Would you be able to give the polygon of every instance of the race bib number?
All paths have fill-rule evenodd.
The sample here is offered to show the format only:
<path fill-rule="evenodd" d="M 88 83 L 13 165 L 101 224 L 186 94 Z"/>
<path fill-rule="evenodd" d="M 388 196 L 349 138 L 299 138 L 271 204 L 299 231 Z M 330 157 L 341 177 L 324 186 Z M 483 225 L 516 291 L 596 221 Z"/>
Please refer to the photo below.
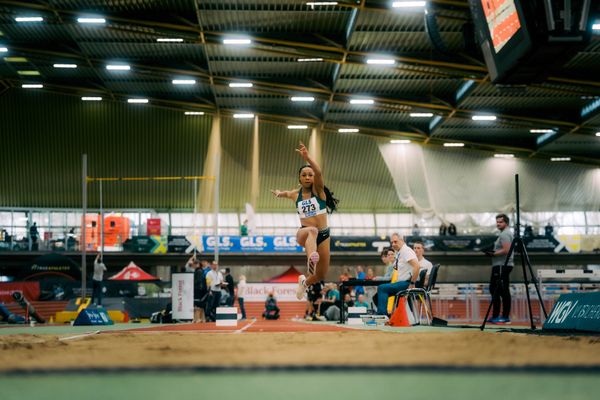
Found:
<path fill-rule="evenodd" d="M 316 216 L 319 210 L 319 206 L 316 198 L 312 197 L 310 199 L 304 200 L 298 203 L 298 212 L 301 218 L 306 218 Z"/>

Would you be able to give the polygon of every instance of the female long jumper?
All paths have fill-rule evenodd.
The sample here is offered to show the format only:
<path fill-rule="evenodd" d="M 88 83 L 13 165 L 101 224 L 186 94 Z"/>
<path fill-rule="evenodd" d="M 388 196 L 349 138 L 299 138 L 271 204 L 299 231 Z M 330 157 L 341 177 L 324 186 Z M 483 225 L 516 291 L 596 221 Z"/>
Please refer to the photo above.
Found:
<path fill-rule="evenodd" d="M 307 257 L 307 276 L 300 275 L 296 298 L 302 299 L 308 287 L 324 279 L 328 271 L 330 260 L 330 232 L 327 215 L 336 209 L 338 200 L 333 197 L 333 193 L 325 186 L 320 166 L 311 158 L 304 144 L 300 141 L 300 146 L 296 150 L 306 163 L 299 169 L 299 178 L 300 188 L 287 191 L 271 190 L 275 197 L 292 199 L 295 203 L 300 218 L 301 226 L 297 232 L 297 242 L 304 247 Z"/>

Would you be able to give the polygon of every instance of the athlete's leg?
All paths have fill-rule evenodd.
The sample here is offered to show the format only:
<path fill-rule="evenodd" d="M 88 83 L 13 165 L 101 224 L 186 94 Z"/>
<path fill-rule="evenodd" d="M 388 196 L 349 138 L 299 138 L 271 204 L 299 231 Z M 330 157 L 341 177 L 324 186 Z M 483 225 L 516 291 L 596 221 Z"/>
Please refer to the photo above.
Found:
<path fill-rule="evenodd" d="M 306 285 L 309 286 L 326 279 L 325 278 L 329 269 L 330 261 L 330 238 L 328 238 L 320 243 L 317 250 L 319 255 L 319 260 L 316 266 L 315 274 L 309 276 L 306 281 Z"/>
<path fill-rule="evenodd" d="M 308 274 L 309 276 L 314 274 L 314 270 L 317 263 L 320 257 L 319 253 L 317 251 L 317 247 L 316 240 L 317 242 L 318 229 L 315 227 L 303 227 L 298 230 L 297 235 L 297 241 L 300 245 L 304 247 L 307 256 Z"/>

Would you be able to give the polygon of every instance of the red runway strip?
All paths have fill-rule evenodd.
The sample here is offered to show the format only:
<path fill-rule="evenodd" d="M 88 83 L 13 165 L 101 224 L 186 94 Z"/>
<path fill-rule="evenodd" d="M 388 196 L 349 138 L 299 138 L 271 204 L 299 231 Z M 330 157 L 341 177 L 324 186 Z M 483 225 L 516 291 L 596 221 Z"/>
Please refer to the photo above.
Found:
<path fill-rule="evenodd" d="M 305 323 L 286 320 L 272 321 L 262 320 L 258 320 L 254 323 L 248 321 L 240 322 L 237 327 L 217 327 L 215 323 L 200 323 L 180 324 L 158 325 L 155 327 L 142 328 L 114 331 L 107 331 L 101 333 L 140 332 L 181 332 L 185 331 L 203 333 L 221 333 L 248 332 L 272 332 L 326 332 L 345 331 L 349 329 L 343 326 Z"/>

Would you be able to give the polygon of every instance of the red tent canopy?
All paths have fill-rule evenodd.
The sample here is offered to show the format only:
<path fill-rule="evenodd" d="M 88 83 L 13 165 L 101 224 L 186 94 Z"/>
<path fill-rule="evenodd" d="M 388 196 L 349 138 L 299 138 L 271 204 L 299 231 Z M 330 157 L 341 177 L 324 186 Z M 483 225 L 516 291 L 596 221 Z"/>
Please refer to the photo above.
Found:
<path fill-rule="evenodd" d="M 130 262 L 128 265 L 115 275 L 109 278 L 111 280 L 116 280 L 139 281 L 144 281 L 159 280 L 159 278 L 147 273 L 133 262 Z"/>
<path fill-rule="evenodd" d="M 270 283 L 298 283 L 298 278 L 301 273 L 292 266 L 288 270 L 281 274 L 273 277 L 269 279 L 265 280 L 265 282 Z"/>

